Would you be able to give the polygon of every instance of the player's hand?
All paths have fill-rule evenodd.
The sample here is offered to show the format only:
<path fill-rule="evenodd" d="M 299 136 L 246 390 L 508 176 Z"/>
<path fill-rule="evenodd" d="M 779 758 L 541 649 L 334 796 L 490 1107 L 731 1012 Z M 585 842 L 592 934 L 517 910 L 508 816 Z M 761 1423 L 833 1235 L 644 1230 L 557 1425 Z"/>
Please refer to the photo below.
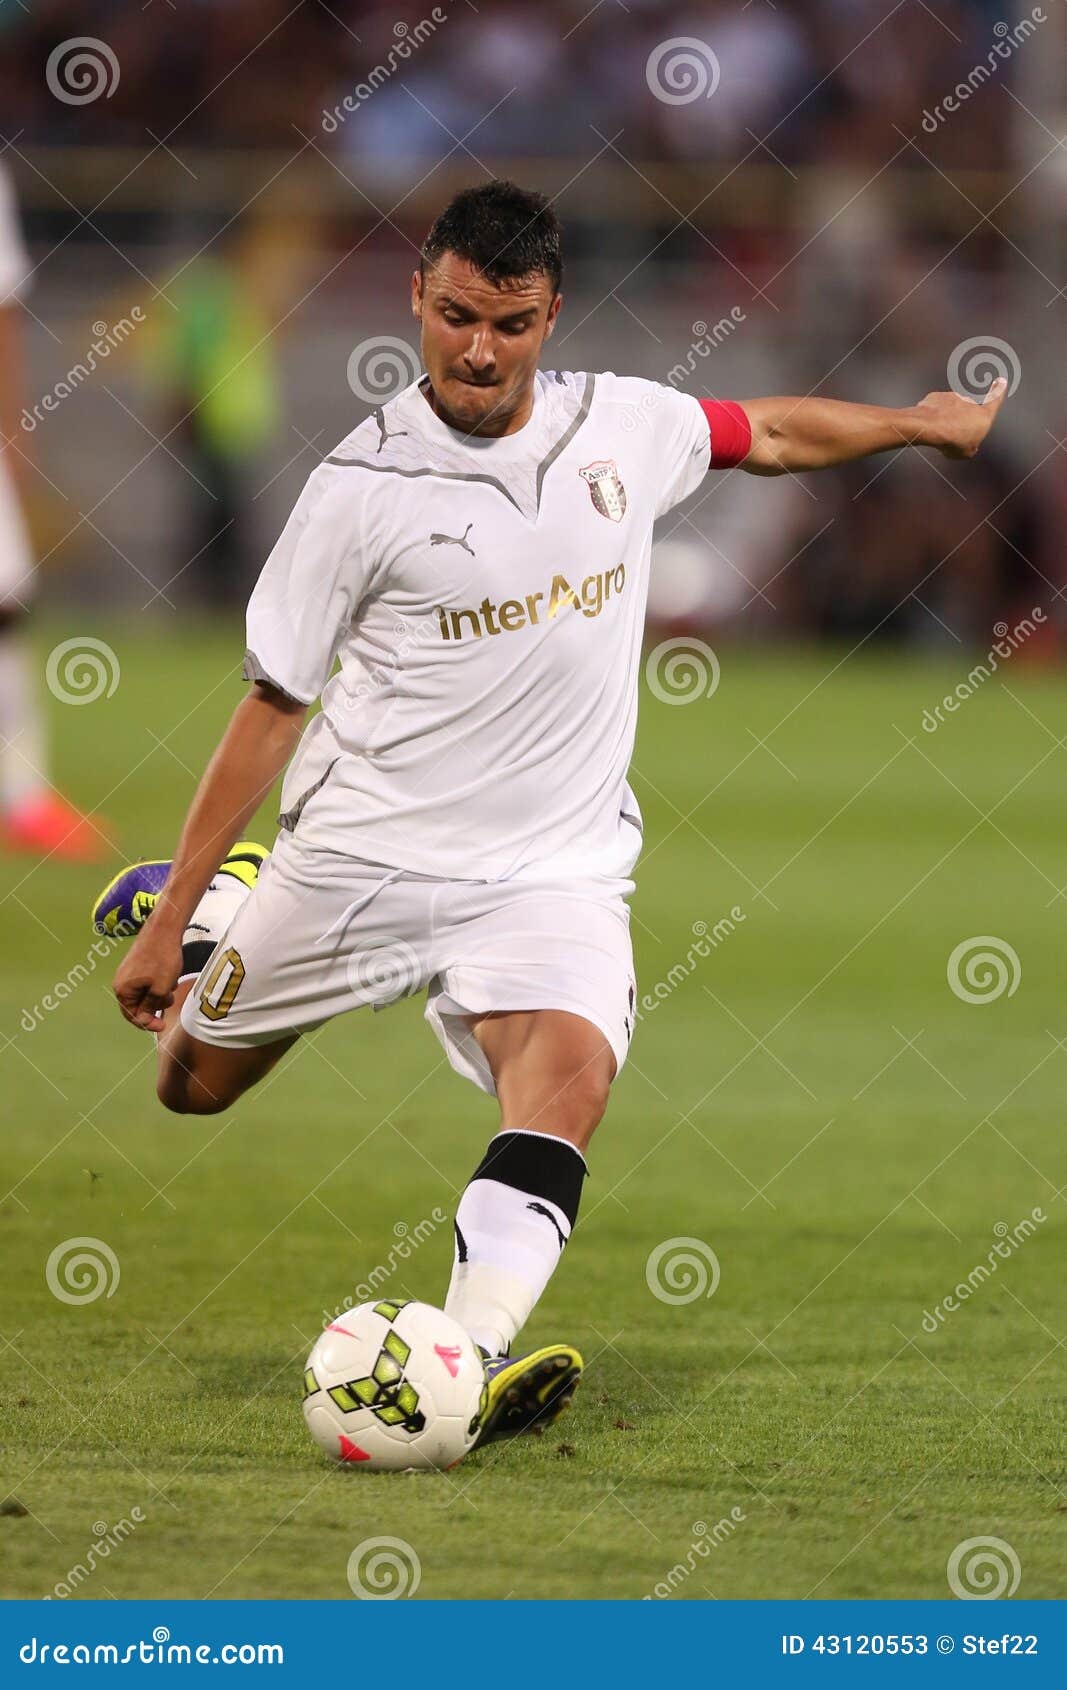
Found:
<path fill-rule="evenodd" d="M 162 1013 L 173 1001 L 182 961 L 180 939 L 165 931 L 153 933 L 150 920 L 135 940 L 114 978 L 113 989 L 123 1016 L 134 1026 L 159 1034 L 163 1030 Z"/>
<path fill-rule="evenodd" d="M 994 381 L 981 401 L 952 392 L 929 393 L 915 409 L 923 428 L 918 444 L 933 446 L 947 457 L 957 459 L 973 459 L 993 424 L 1007 391 L 1008 381 L 1002 377 Z"/>

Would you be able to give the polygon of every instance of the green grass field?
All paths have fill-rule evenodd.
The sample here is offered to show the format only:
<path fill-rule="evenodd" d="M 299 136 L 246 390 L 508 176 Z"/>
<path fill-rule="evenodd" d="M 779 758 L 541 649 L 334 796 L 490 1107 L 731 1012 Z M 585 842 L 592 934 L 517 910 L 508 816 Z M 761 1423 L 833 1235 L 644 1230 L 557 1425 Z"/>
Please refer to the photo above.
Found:
<path fill-rule="evenodd" d="M 450 1208 L 496 1122 L 492 1102 L 450 1073 L 416 1003 L 338 1021 L 298 1047 L 262 1091 L 216 1119 L 169 1117 L 153 1098 L 153 1044 L 119 1021 L 103 960 L 50 1012 L 40 1002 L 92 949 L 86 914 L 101 872 L 2 860 L 4 926 L 0 1370 L 3 1457 L 0 1522 L 0 1592 L 44 1596 L 119 1522 L 144 1519 L 75 1590 L 86 1597 L 349 1597 L 345 1566 L 357 1545 L 384 1534 L 409 1544 L 421 1566 L 420 1598 L 638 1597 L 669 1588 L 675 1597 L 946 1597 L 948 1556 L 965 1539 L 996 1536 L 1018 1556 L 1021 1598 L 1061 1595 L 1067 1570 L 1064 1229 L 1062 952 L 1064 680 L 1014 659 L 932 735 L 920 719 L 972 666 L 963 653 L 935 661 L 725 650 L 717 695 L 678 709 L 646 696 L 633 780 L 646 812 L 646 851 L 633 908 L 640 990 L 653 996 L 594 1147 L 580 1228 L 526 1336 L 579 1342 L 589 1369 L 572 1414 L 543 1439 L 491 1447 L 445 1477 L 367 1475 L 326 1465 L 307 1439 L 300 1410 L 300 1366 L 324 1316 L 393 1251 L 392 1292 L 441 1301 L 451 1256 L 450 1222 L 398 1260 L 398 1236 Z M 239 695 L 240 631 L 170 633 L 100 625 L 123 669 L 116 693 L 82 708 L 53 704 L 58 779 L 114 823 L 123 858 L 166 854 L 202 762 Z M 122 1268 L 115 1294 L 75 1307 L 50 1294 L 44 1265 L 55 1244 L 82 1235 L 106 1242 Z M 1015 992 L 970 1004 L 950 991 L 945 968 L 959 943 L 986 934 L 1013 948 L 1021 971 Z M 645 1282 L 650 1251 L 675 1237 L 703 1240 L 722 1267 L 715 1295 L 661 1302 Z M 922 1321 L 1035 1208 L 1044 1218 L 943 1321 Z M 742 917 L 707 957 L 685 963 L 697 921 L 712 927 L 736 905 Z M 69 631 L 43 629 L 40 652 Z"/>

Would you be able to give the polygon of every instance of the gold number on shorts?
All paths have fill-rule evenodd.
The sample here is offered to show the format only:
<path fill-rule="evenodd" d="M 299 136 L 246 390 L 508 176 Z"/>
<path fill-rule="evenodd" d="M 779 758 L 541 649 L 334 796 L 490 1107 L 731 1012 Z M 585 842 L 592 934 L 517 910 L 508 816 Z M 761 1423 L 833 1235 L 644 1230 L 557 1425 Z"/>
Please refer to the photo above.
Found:
<path fill-rule="evenodd" d="M 200 993 L 200 1009 L 205 1016 L 214 1021 L 224 1019 L 231 1009 L 239 989 L 245 977 L 245 966 L 237 950 L 230 946 L 218 957 Z M 213 994 L 217 994 L 213 1002 Z"/>

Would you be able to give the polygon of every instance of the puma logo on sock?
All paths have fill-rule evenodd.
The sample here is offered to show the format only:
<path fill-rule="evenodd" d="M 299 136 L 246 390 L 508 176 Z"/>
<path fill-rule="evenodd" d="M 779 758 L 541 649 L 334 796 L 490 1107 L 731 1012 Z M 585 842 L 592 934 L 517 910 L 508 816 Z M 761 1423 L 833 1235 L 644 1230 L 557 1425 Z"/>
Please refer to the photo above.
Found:
<path fill-rule="evenodd" d="M 526 1208 L 535 1212 L 547 1218 L 555 1229 L 558 1235 L 560 1244 L 560 1251 L 565 1246 L 567 1239 L 551 1211 L 544 1205 L 535 1201 L 527 1203 Z"/>

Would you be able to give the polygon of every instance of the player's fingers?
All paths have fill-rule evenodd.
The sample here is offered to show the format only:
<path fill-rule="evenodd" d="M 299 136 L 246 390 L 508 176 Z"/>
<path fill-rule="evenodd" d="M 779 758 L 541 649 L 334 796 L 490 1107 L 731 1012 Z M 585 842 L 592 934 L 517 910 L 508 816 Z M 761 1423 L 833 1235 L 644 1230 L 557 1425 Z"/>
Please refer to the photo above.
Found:
<path fill-rule="evenodd" d="M 165 1007 L 165 1002 L 152 994 L 146 984 L 142 983 L 131 987 L 127 986 L 114 989 L 121 1013 L 128 1022 L 142 1030 L 152 1030 L 156 1022 L 157 1012 Z"/>
<path fill-rule="evenodd" d="M 119 1008 L 124 1018 L 132 1025 L 141 1029 L 147 1030 L 150 1026 L 151 1018 L 148 1012 L 138 1005 L 131 1005 L 119 998 Z"/>
<path fill-rule="evenodd" d="M 988 408 L 997 409 L 1005 396 L 1008 388 L 1007 378 L 1001 377 L 993 381 L 981 402 L 984 407 Z"/>
<path fill-rule="evenodd" d="M 163 1030 L 163 1020 L 162 1013 L 154 1010 L 146 1004 L 142 1005 L 130 1019 L 139 1029 L 157 1033 Z"/>
<path fill-rule="evenodd" d="M 122 1011 L 131 1023 L 141 1029 L 153 1032 L 160 1032 L 163 1027 L 163 1010 L 166 1006 L 154 1007 L 152 1000 L 145 998 L 134 1009 Z"/>

